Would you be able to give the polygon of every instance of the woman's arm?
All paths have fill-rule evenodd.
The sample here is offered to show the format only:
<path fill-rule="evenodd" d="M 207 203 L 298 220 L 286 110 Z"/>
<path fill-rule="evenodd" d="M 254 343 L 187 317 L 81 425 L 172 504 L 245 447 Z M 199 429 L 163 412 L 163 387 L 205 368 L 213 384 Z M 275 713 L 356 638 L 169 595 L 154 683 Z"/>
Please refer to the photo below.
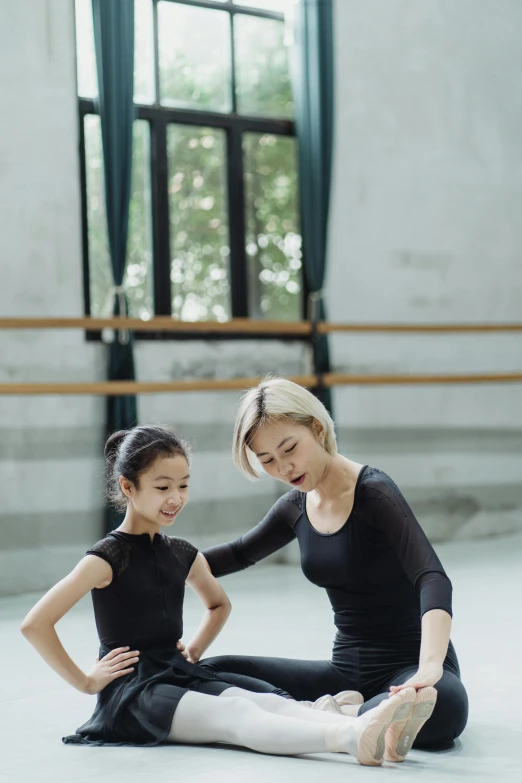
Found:
<path fill-rule="evenodd" d="M 434 685 L 439 681 L 443 674 L 443 663 L 446 656 L 449 643 L 452 619 L 446 611 L 438 609 L 434 609 L 425 613 L 422 618 L 422 636 L 418 671 L 402 685 L 389 688 L 394 693 L 406 687 L 414 687 L 419 688 Z"/>
<path fill-rule="evenodd" d="M 259 524 L 235 541 L 215 546 L 205 550 L 203 554 L 214 576 L 219 577 L 242 570 L 256 563 L 285 546 L 295 537 L 293 526 L 301 511 L 289 498 L 287 494 L 278 500 Z"/>
<path fill-rule="evenodd" d="M 419 593 L 422 624 L 421 646 L 419 658 L 419 668 L 416 674 L 401 686 L 392 688 L 393 692 L 412 685 L 418 688 L 435 684 L 441 677 L 449 642 L 452 618 L 452 586 L 432 546 L 399 489 L 387 475 L 382 473 L 382 479 L 372 482 L 371 489 L 375 501 L 372 525 L 382 531 L 408 577 Z"/>
<path fill-rule="evenodd" d="M 206 650 L 219 634 L 225 623 L 231 611 L 231 604 L 224 590 L 214 576 L 210 573 L 203 555 L 198 554 L 194 561 L 187 578 L 187 584 L 195 591 L 206 607 L 206 611 L 199 627 L 191 640 L 184 649 L 188 660 L 193 663 L 197 663 Z"/>
<path fill-rule="evenodd" d="M 127 652 L 128 648 L 121 648 L 112 651 L 99 662 L 89 674 L 84 673 L 74 662 L 66 652 L 55 630 L 56 623 L 84 596 L 94 588 L 107 586 L 112 581 L 112 570 L 110 565 L 99 557 L 87 554 L 72 572 L 47 592 L 29 612 L 21 624 L 21 631 L 49 666 L 67 682 L 81 692 L 90 694 L 99 692 L 114 678 L 128 673 L 133 670 L 126 668 L 132 660 L 137 660 L 135 652 Z"/>
<path fill-rule="evenodd" d="M 368 488 L 371 507 L 369 513 L 371 517 L 370 524 L 382 533 L 401 565 L 406 575 L 419 593 L 421 616 L 434 609 L 444 610 L 451 618 L 452 614 L 452 586 L 434 549 L 399 489 L 387 475 L 380 472 L 381 479 L 374 478 Z"/>

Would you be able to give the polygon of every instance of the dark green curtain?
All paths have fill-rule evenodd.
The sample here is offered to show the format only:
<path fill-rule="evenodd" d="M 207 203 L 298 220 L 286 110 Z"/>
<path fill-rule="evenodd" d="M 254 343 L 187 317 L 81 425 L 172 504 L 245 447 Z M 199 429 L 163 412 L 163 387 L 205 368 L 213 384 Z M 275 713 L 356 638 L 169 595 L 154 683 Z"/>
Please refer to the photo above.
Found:
<path fill-rule="evenodd" d="M 105 182 L 105 197 L 109 246 L 114 285 L 110 292 L 114 302 L 113 315 L 127 315 L 126 299 L 122 286 L 125 270 L 131 181 L 134 108 L 133 99 L 134 41 L 134 0 L 92 0 L 101 125 Z M 131 380 L 135 378 L 132 335 L 124 331 L 118 331 L 108 349 L 108 380 Z M 107 433 L 133 426 L 137 420 L 136 399 L 133 395 L 107 398 Z M 119 523 L 120 516 L 111 509 L 107 509 L 106 529 L 110 530 Z"/>
<path fill-rule="evenodd" d="M 295 32 L 295 44 L 293 62 L 293 87 L 299 156 L 299 181 L 301 224 L 304 253 L 304 267 L 309 293 L 307 316 L 314 322 L 327 319 L 323 293 L 326 265 L 326 255 L 332 160 L 333 132 L 333 81 L 334 77 L 333 54 L 333 17 L 332 0 L 300 0 L 296 9 Z M 330 363 L 327 337 L 315 335 L 313 339 L 315 370 L 319 375 L 330 371 Z M 320 388 L 315 393 L 332 413 L 330 389 Z"/>

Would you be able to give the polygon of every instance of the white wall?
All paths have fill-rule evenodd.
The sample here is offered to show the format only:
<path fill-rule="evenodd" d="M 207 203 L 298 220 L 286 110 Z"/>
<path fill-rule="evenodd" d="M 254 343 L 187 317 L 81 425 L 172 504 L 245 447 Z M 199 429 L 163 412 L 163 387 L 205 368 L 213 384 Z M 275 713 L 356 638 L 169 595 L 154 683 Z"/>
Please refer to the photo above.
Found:
<path fill-rule="evenodd" d="M 391 323 L 521 322 L 522 258 L 522 136 L 521 48 L 522 6 L 514 0 L 390 0 L 336 0 L 336 141 L 327 294 L 331 321 Z M 522 527 L 522 384 L 489 385 L 372 387 L 338 388 L 334 396 L 343 447 L 355 457 L 388 470 L 406 492 L 433 538 L 500 532 Z M 515 333 L 487 335 L 336 335 L 332 340 L 334 370 L 358 373 L 466 373 L 522 371 L 522 336 Z"/>

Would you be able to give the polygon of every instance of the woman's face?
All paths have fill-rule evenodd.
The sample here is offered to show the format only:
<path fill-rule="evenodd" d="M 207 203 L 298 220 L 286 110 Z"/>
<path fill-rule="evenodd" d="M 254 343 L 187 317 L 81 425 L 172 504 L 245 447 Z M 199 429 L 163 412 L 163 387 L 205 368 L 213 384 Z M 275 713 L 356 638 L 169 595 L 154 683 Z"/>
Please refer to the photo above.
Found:
<path fill-rule="evenodd" d="M 330 457 L 323 447 L 324 431 L 319 423 L 314 421 L 313 430 L 290 419 L 264 424 L 253 437 L 250 445 L 268 475 L 304 492 L 308 492 L 314 489 L 324 477 Z"/>
<path fill-rule="evenodd" d="M 138 488 L 121 476 L 120 483 L 134 512 L 146 520 L 155 524 L 163 526 L 171 526 L 188 500 L 188 490 L 189 468 L 187 461 L 183 456 L 178 455 L 171 457 L 158 457 L 147 470 L 140 475 Z"/>

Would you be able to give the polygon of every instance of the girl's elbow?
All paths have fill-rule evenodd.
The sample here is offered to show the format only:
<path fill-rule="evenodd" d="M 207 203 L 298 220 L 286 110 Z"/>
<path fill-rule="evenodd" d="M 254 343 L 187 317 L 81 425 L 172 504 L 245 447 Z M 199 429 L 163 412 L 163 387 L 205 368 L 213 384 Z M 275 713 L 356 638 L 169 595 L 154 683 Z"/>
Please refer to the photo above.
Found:
<path fill-rule="evenodd" d="M 20 627 L 20 630 L 24 637 L 28 639 L 31 639 L 40 634 L 44 628 L 47 629 L 51 625 L 47 623 L 43 623 L 36 618 L 32 617 L 29 614 L 23 621 Z"/>
<path fill-rule="evenodd" d="M 230 599 L 226 597 L 223 602 L 223 611 L 227 618 L 230 614 L 232 610 L 232 605 Z"/>
<path fill-rule="evenodd" d="M 28 638 L 34 634 L 35 626 L 34 622 L 27 618 L 25 618 L 20 626 L 20 630 L 22 634 L 25 638 Z"/>

